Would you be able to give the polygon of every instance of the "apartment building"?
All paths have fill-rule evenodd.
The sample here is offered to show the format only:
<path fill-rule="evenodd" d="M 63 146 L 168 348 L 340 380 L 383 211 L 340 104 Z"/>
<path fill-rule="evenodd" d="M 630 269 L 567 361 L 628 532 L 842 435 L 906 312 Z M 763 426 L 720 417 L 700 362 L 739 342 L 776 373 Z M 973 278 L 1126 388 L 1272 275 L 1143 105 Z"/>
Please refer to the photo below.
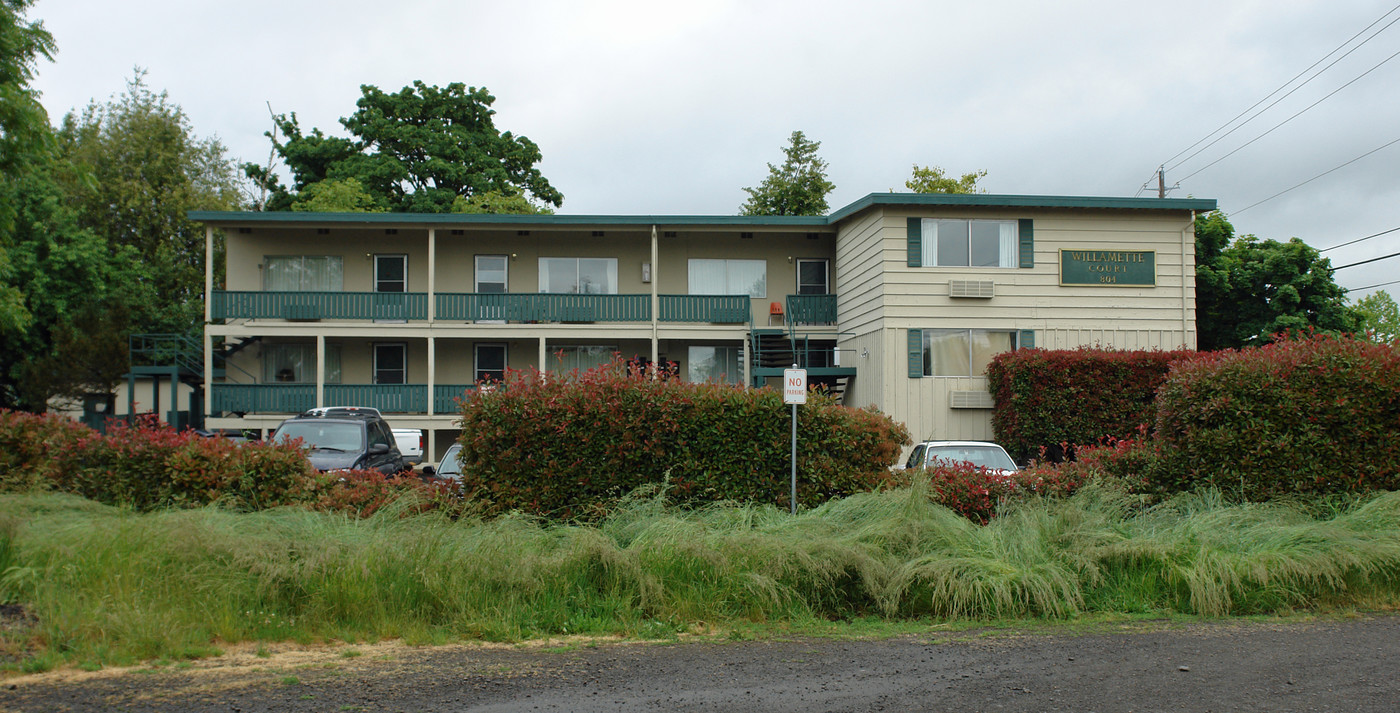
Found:
<path fill-rule="evenodd" d="M 217 234 L 226 242 L 225 274 L 208 271 L 203 400 L 205 428 L 269 431 L 289 415 L 315 406 L 374 405 L 397 427 L 424 429 L 434 458 L 456 437 L 457 401 L 510 369 L 568 370 L 603 363 L 617 354 L 674 370 L 682 379 L 764 386 L 795 362 L 851 406 L 876 406 L 908 425 L 917 438 L 991 438 L 985 365 L 997 352 L 1032 347 L 1195 348 L 1193 215 L 1216 208 L 1214 200 L 873 193 L 827 216 L 773 217 L 657 215 L 583 216 L 193 212 L 190 217 L 205 224 L 210 266 Z"/>

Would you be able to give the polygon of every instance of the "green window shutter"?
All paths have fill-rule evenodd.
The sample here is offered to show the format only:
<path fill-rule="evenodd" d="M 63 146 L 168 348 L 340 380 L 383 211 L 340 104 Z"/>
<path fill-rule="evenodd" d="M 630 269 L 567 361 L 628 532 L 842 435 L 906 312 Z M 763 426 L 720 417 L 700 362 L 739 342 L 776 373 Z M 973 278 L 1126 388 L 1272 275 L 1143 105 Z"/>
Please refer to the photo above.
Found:
<path fill-rule="evenodd" d="M 1032 330 L 1020 330 L 1018 338 L 1018 349 L 1028 349 L 1035 348 L 1035 332 Z"/>
<path fill-rule="evenodd" d="M 909 378 L 921 378 L 923 374 L 923 337 L 921 329 L 909 329 L 908 334 L 908 372 Z"/>
<path fill-rule="evenodd" d="M 921 219 L 912 217 L 907 219 L 907 265 L 910 267 L 921 267 L 922 246 L 921 231 Z"/>
<path fill-rule="evenodd" d="M 1018 219 L 1019 237 L 1019 248 L 1020 268 L 1034 268 L 1034 254 L 1033 219 Z"/>

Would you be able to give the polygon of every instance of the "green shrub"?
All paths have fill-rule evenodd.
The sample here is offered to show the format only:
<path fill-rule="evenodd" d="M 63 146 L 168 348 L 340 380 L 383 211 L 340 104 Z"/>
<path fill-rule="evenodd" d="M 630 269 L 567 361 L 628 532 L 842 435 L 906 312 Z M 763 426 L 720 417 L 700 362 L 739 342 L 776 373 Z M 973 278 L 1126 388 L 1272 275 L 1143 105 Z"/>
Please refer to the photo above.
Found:
<path fill-rule="evenodd" d="M 1400 489 L 1400 346 L 1318 335 L 1241 350 L 1210 353 L 1177 364 L 1158 395 L 1156 433 L 1161 452 L 1161 467 L 1157 469 L 1150 487 L 1166 493 L 1209 487 L 1249 500 L 1265 500 L 1285 495 Z"/>
<path fill-rule="evenodd" d="M 91 429 L 74 421 L 52 414 L 39 415 L 0 409 L 0 491 L 19 492 L 49 487 L 56 472 L 55 454 L 71 452 L 80 441 L 94 434 Z"/>
<path fill-rule="evenodd" d="M 669 495 L 684 503 L 728 500 L 789 505 L 791 415 L 779 392 L 769 389 L 750 390 L 719 384 L 693 384 L 636 372 L 617 362 L 581 373 L 511 372 L 500 387 L 465 400 L 462 406 L 463 489 L 477 492 L 499 509 L 569 517 L 586 514 L 646 483 L 669 482 Z M 880 413 L 841 407 L 830 397 L 815 391 L 798 411 L 799 502 L 807 507 L 847 494 L 870 490 L 889 479 L 888 469 L 908 440 L 907 429 Z"/>
<path fill-rule="evenodd" d="M 989 386 L 994 398 L 993 427 L 996 439 L 1018 462 L 1041 457 L 1043 448 L 1050 459 L 1059 460 L 1073 446 L 1095 444 L 1107 439 L 1135 438 L 1141 425 L 1154 422 L 1153 399 L 1173 363 L 1196 354 L 1189 351 L 1118 351 L 1087 347 L 1071 350 L 1025 349 L 996 355 L 987 371 Z"/>
<path fill-rule="evenodd" d="M 52 452 L 47 476 L 55 488 L 104 503 L 144 509 L 168 506 L 202 505 L 217 501 L 239 508 L 252 509 L 303 502 L 310 497 L 313 484 L 309 462 L 298 448 L 286 444 L 254 443 L 239 445 L 224 439 L 202 437 L 190 429 L 179 432 L 150 417 L 131 425 L 114 420 L 105 436 L 88 429 L 65 450 Z"/>
<path fill-rule="evenodd" d="M 929 499 L 980 525 L 988 524 L 1007 503 L 1034 497 L 1068 497 L 1091 479 L 1088 472 L 1080 469 L 1046 466 L 1022 470 L 1012 474 L 1003 474 L 967 463 L 952 463 L 905 471 L 897 481 L 902 485 L 912 485 L 915 479 L 926 479 Z"/>

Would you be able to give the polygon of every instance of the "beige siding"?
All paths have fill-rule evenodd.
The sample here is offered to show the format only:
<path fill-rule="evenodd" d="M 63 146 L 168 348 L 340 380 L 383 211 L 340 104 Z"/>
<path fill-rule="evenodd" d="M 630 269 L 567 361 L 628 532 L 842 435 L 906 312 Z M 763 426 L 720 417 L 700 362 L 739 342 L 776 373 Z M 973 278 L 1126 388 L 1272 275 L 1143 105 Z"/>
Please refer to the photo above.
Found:
<path fill-rule="evenodd" d="M 1189 215 L 1140 212 L 1028 209 L 908 208 L 867 211 L 848 220 L 839 233 L 838 260 L 844 265 L 840 330 L 861 336 L 877 328 L 879 336 L 851 338 L 842 344 L 871 350 L 872 358 L 856 361 L 859 371 L 847 402 L 860 407 L 872 402 L 908 426 L 914 439 L 993 439 L 989 409 L 950 407 L 950 394 L 959 391 L 986 392 L 986 377 L 908 377 L 908 329 L 955 328 L 1035 331 L 1036 347 L 1065 348 L 1092 345 L 1124 349 L 1171 349 L 1195 346 L 1194 242 Z M 907 218 L 1034 219 L 1034 268 L 907 267 Z M 1152 250 L 1156 257 L 1156 285 L 1152 287 L 1068 287 L 1059 285 L 1059 252 L 1063 249 Z M 950 280 L 991 280 L 995 295 L 989 299 L 950 297 Z"/>
<path fill-rule="evenodd" d="M 838 296 L 839 321 L 844 332 L 860 335 L 881 327 L 879 321 L 885 314 L 884 295 L 888 265 L 894 258 L 889 254 L 894 248 L 884 234 L 880 213 L 868 212 L 844 224 L 838 234 L 836 262 L 842 266 L 840 278 L 835 283 Z"/>

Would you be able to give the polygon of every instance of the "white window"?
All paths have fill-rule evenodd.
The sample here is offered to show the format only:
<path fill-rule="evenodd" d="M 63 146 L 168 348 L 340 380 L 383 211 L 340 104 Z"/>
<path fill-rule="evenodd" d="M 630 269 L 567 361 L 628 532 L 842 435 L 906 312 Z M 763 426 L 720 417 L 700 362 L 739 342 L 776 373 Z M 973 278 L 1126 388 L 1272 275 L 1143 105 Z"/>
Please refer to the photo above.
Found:
<path fill-rule="evenodd" d="M 1017 221 L 964 220 L 922 219 L 922 264 L 926 266 L 949 266 L 1014 268 L 1018 265 Z"/>
<path fill-rule="evenodd" d="M 264 258 L 265 268 L 264 273 L 265 291 L 343 291 L 343 261 L 341 256 L 268 256 Z"/>
<path fill-rule="evenodd" d="M 923 333 L 923 375 L 928 376 L 949 376 L 960 377 L 985 375 L 987 366 L 996 354 L 1016 350 L 1018 333 L 1011 331 L 952 329 L 925 329 Z"/>
<path fill-rule="evenodd" d="M 568 258 L 544 257 L 539 259 L 539 292 L 559 294 L 617 294 L 617 258 Z"/>
<path fill-rule="evenodd" d="M 585 345 L 581 346 L 558 346 L 550 349 L 550 362 L 551 370 L 557 369 L 562 372 L 566 372 L 576 369 L 581 372 L 610 362 L 618 350 L 617 346 L 606 346 Z"/>
<path fill-rule="evenodd" d="M 718 383 L 743 384 L 742 348 L 735 346 L 690 346 L 688 352 L 688 381 L 695 383 L 713 382 Z"/>
<path fill-rule="evenodd" d="M 374 358 L 374 384 L 406 384 L 406 353 L 405 345 L 401 343 L 375 344 L 373 348 Z"/>
<path fill-rule="evenodd" d="M 475 357 L 474 372 L 474 382 L 493 382 L 498 383 L 504 381 L 507 361 L 506 344 L 476 344 L 474 350 Z"/>
<path fill-rule="evenodd" d="M 714 259 L 690 259 L 689 264 L 689 295 L 745 295 L 755 298 L 766 298 L 766 260 Z"/>
<path fill-rule="evenodd" d="M 265 383 L 315 383 L 315 345 L 303 344 L 272 344 L 263 346 L 263 370 Z M 326 374 L 325 383 L 341 383 L 341 353 L 339 345 L 326 345 Z"/>

